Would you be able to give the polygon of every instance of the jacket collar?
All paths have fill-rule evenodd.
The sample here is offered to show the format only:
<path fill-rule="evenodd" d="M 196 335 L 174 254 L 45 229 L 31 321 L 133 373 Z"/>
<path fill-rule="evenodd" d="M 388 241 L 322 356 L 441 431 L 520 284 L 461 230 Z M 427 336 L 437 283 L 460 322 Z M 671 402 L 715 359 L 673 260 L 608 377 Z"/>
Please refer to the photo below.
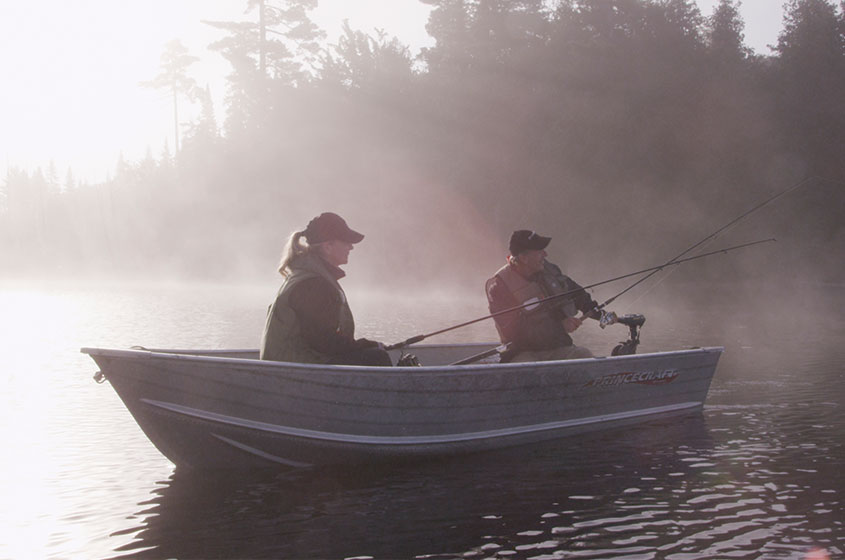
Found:
<path fill-rule="evenodd" d="M 332 278 L 337 281 L 346 275 L 344 271 L 338 267 L 329 263 L 315 252 L 298 256 L 292 263 L 293 267 L 311 271 Z"/>

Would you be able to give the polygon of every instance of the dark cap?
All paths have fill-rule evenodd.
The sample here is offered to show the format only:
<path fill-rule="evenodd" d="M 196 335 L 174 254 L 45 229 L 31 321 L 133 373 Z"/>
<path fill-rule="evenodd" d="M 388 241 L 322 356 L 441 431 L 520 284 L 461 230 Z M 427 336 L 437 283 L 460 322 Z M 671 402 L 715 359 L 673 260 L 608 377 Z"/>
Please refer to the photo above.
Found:
<path fill-rule="evenodd" d="M 550 242 L 551 238 L 538 235 L 536 232 L 528 230 L 518 230 L 513 232 L 510 239 L 509 246 L 510 254 L 515 256 L 529 250 L 542 250 L 546 248 Z"/>
<path fill-rule="evenodd" d="M 311 220 L 305 229 L 304 234 L 309 244 L 316 244 L 334 240 L 339 240 L 354 244 L 360 242 L 365 236 L 349 228 L 344 219 L 335 213 L 326 212 Z"/>

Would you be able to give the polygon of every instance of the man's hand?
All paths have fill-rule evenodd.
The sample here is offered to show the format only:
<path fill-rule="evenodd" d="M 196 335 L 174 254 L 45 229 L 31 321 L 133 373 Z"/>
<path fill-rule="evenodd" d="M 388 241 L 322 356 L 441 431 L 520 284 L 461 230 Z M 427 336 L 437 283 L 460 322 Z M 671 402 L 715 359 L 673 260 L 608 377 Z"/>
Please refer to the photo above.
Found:
<path fill-rule="evenodd" d="M 566 317 L 563 321 L 564 327 L 567 333 L 571 333 L 578 329 L 581 326 L 582 322 L 579 318 L 575 317 Z"/>

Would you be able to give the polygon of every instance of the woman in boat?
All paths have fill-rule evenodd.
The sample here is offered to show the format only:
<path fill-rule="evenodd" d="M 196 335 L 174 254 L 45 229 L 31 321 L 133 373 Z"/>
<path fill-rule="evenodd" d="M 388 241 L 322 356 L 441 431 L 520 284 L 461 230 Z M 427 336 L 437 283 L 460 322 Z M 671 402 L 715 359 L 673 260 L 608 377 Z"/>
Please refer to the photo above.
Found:
<path fill-rule="evenodd" d="M 391 359 L 380 343 L 361 338 L 354 339 L 354 321 L 344 292 L 338 282 L 346 273 L 338 267 L 347 263 L 350 251 L 364 236 L 348 227 L 347 223 L 337 214 L 326 212 L 311 220 L 304 230 L 295 232 L 290 237 L 278 271 L 285 278 L 275 300 L 269 309 L 261 344 L 260 357 L 264 360 L 310 363 L 392 366 Z"/>
<path fill-rule="evenodd" d="M 588 358 L 594 356 L 588 348 L 574 345 L 571 334 L 581 326 L 583 317 L 598 318 L 597 304 L 584 289 L 564 274 L 558 266 L 547 261 L 545 250 L 551 239 L 529 230 L 516 230 L 510 238 L 507 263 L 485 283 L 490 312 L 494 313 L 559 294 L 572 293 L 547 302 L 532 305 L 495 317 L 496 326 L 502 342 L 508 345 L 508 350 L 502 355 L 502 360 L 520 362 Z M 581 318 L 577 317 L 578 310 L 584 314 Z"/>

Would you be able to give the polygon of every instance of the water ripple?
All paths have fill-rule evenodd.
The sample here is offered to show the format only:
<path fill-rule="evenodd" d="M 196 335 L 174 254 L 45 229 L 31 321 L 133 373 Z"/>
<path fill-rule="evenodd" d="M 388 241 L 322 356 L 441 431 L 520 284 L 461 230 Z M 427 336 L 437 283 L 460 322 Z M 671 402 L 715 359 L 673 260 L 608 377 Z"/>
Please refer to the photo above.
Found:
<path fill-rule="evenodd" d="M 757 335 L 757 326 L 732 325 L 737 341 L 703 331 L 699 323 L 661 330 L 659 317 L 651 317 L 643 351 L 711 340 L 727 346 L 702 415 L 651 422 L 637 428 L 584 436 L 493 454 L 399 466 L 313 470 L 288 473 L 220 475 L 176 472 L 148 441 L 111 389 L 90 381 L 96 366 L 78 351 L 80 346 L 247 347 L 257 344 L 267 302 L 275 288 L 253 292 L 231 288 L 141 289 L 0 293 L 2 308 L 25 310 L 18 322 L 0 314 L 6 386 L 4 406 L 0 408 L 2 447 L 15 452 L 3 463 L 0 490 L 6 501 L 0 519 L 7 535 L 0 542 L 2 558 L 192 558 L 196 557 L 425 559 L 492 558 L 696 559 L 737 558 L 798 560 L 814 547 L 826 548 L 832 557 L 844 557 L 845 425 L 843 318 L 823 329 L 803 328 L 800 338 L 780 328 Z M 384 306 L 356 308 L 363 336 L 396 341 L 486 312 L 451 302 L 444 306 L 395 305 L 391 319 L 384 321 Z M 491 338 L 488 325 L 442 342 Z M 583 338 L 598 348 L 608 340 L 597 331 Z M 727 312 L 712 303 L 714 319 Z"/>

